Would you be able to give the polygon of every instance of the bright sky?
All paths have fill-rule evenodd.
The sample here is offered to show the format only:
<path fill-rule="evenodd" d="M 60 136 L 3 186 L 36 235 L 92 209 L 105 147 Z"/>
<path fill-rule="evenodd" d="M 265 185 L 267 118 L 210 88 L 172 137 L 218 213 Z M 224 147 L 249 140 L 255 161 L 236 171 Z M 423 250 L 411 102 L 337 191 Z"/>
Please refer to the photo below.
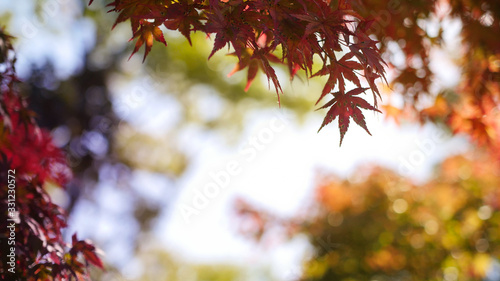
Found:
<path fill-rule="evenodd" d="M 183 190 L 178 200 L 179 206 L 169 218 L 169 223 L 164 225 L 167 234 L 166 241 L 180 241 L 186 233 L 206 235 L 213 232 L 213 238 L 224 244 L 225 240 L 219 229 L 213 227 L 206 229 L 205 226 L 216 222 L 226 213 L 232 198 L 240 194 L 268 209 L 286 215 L 290 215 L 299 210 L 313 193 L 315 172 L 319 169 L 333 172 L 341 176 L 348 177 L 353 174 L 362 173 L 357 167 L 371 163 L 377 163 L 391 168 L 418 181 L 422 181 L 430 175 L 432 166 L 447 156 L 464 150 L 466 146 L 465 141 L 440 135 L 440 130 L 431 126 L 420 127 L 410 126 L 397 127 L 393 124 L 367 114 L 368 118 L 367 122 L 373 136 L 369 136 L 364 130 L 356 126 L 350 126 L 342 147 L 338 146 L 339 134 L 334 125 L 318 134 L 317 129 L 322 120 L 317 116 L 309 118 L 303 126 L 298 126 L 278 109 L 274 111 L 261 113 L 253 118 L 246 127 L 244 141 L 234 148 L 223 147 L 217 138 L 208 139 L 204 144 L 204 149 L 200 150 L 195 164 L 183 177 L 181 183 Z M 240 173 L 230 177 L 228 185 L 214 196 L 198 215 L 189 216 L 189 222 L 185 220 L 186 216 L 182 213 L 183 206 L 194 206 L 192 202 L 199 192 L 211 195 L 211 189 L 205 190 L 206 186 L 216 182 L 209 174 L 227 170 L 226 166 L 231 163 L 237 163 Z M 185 249 L 193 254 L 203 256 L 204 249 L 217 249 L 218 254 L 223 255 L 219 245 L 195 239 Z M 249 139 L 267 136 L 267 132 L 271 132 L 268 144 L 258 143 L 261 150 L 253 149 L 256 156 L 246 158 L 251 153 L 243 154 L 241 148 L 250 149 Z M 269 123 L 280 118 L 285 120 L 280 131 L 272 131 Z M 197 240 L 199 245 L 191 247 Z"/>
<path fill-rule="evenodd" d="M 391 168 L 420 182 L 425 180 L 431 173 L 432 166 L 448 156 L 464 150 L 468 146 L 464 140 L 443 136 L 440 130 L 432 126 L 419 127 L 414 125 L 398 127 L 371 114 L 367 114 L 367 122 L 373 136 L 369 136 L 364 130 L 356 126 L 350 126 L 342 147 L 338 146 L 339 134 L 337 128 L 332 126 L 318 134 L 317 129 L 322 120 L 320 116 L 312 116 L 301 126 L 295 124 L 293 116 L 284 110 L 277 109 L 255 113 L 248 121 L 242 141 L 234 147 L 225 146 L 224 141 L 212 135 L 194 139 L 199 149 L 196 153 L 197 157 L 179 182 L 180 193 L 174 206 L 164 213 L 156 231 L 157 236 L 168 249 L 190 260 L 202 261 L 249 262 L 272 265 L 276 276 L 288 280 L 290 272 L 297 272 L 302 256 L 307 249 L 304 240 L 298 240 L 289 245 L 270 247 L 258 247 L 238 235 L 231 212 L 235 197 L 242 196 L 263 208 L 284 215 L 292 215 L 306 206 L 314 191 L 314 176 L 319 169 L 329 171 L 345 177 L 363 172 L 357 167 L 371 163 L 375 163 Z M 158 186 L 142 183 L 141 187 L 145 194 Z M 210 174 L 218 174 L 222 180 L 219 190 L 214 186 L 217 182 Z M 196 214 L 186 215 L 186 209 L 195 208 Z M 252 150 L 252 139 L 260 140 Z M 194 200 L 207 206 L 195 205 Z M 233 171 L 236 175 L 230 175 L 228 171 Z M 206 199 L 200 200 L 201 193 Z"/>

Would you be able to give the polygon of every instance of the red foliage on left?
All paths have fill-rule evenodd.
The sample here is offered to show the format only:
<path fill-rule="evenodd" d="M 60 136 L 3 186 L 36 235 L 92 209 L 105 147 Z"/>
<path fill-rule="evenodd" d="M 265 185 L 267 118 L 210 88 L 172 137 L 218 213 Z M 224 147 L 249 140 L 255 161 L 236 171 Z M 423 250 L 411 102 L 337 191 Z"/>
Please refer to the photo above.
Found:
<path fill-rule="evenodd" d="M 0 280 L 89 280 L 88 265 L 91 264 L 103 268 L 102 262 L 96 254 L 95 247 L 88 242 L 76 239 L 76 233 L 73 237 L 71 245 L 64 242 L 61 231 L 66 225 L 66 216 L 64 210 L 52 202 L 44 187 L 49 182 L 63 187 L 72 176 L 71 170 L 67 164 L 63 152 L 52 143 L 52 138 L 48 132 L 38 127 L 34 118 L 35 114 L 28 108 L 26 100 L 20 96 L 17 87 L 18 82 L 14 66 L 15 59 L 10 37 L 0 28 L 0 211 L 2 219 L 0 223 L 0 247 L 2 255 L 0 265 Z"/>

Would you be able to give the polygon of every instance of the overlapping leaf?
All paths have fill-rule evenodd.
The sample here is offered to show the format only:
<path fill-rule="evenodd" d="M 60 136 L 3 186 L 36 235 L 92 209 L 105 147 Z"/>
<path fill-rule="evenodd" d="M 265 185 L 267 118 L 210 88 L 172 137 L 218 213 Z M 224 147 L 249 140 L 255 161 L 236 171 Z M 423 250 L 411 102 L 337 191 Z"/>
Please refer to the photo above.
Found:
<path fill-rule="evenodd" d="M 319 109 L 330 108 L 319 130 L 333 121 L 338 117 L 339 118 L 340 144 L 341 146 L 345 133 L 347 132 L 350 122 L 350 117 L 369 134 L 371 135 L 366 125 L 365 118 L 360 109 L 365 109 L 380 112 L 378 109 L 371 105 L 365 100 L 357 96 L 365 91 L 369 88 L 357 88 L 350 91 L 345 94 L 337 92 L 331 94 L 335 97 Z"/>
<path fill-rule="evenodd" d="M 359 87 L 361 87 L 360 80 L 354 72 L 354 70 L 359 70 L 363 68 L 362 65 L 357 62 L 348 60 L 354 57 L 354 53 L 348 53 L 342 57 L 339 61 L 334 61 L 330 64 L 325 66 L 313 76 L 320 76 L 329 75 L 328 81 L 326 83 L 322 93 L 316 104 L 320 102 L 322 98 L 332 91 L 333 91 L 336 85 L 338 85 L 339 90 L 341 93 L 345 93 L 345 83 L 344 78 L 351 81 Z"/>
<path fill-rule="evenodd" d="M 162 32 L 159 27 L 152 24 L 148 22 L 146 22 L 135 32 L 132 39 L 137 38 L 136 44 L 134 49 L 130 57 L 131 57 L 138 51 L 141 46 L 145 44 L 145 52 L 144 56 L 143 61 L 145 60 L 152 47 L 154 39 L 155 40 L 162 43 L 165 45 L 167 45 Z"/>

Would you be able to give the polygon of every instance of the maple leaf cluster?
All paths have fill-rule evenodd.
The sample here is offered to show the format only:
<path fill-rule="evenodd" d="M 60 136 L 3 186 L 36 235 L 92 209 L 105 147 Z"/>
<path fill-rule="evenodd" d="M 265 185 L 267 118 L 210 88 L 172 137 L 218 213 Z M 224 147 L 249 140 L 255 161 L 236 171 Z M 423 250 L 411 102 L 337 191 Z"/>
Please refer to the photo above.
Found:
<path fill-rule="evenodd" d="M 7 270 L 12 268 L 2 256 L 0 266 L 0 280 L 70 280 L 74 277 L 78 280 L 85 280 L 88 276 L 87 268 L 89 263 L 102 268 L 102 262 L 96 254 L 96 249 L 91 243 L 78 239 L 74 233 L 71 245 L 64 243 L 61 231 L 66 225 L 66 214 L 62 208 L 53 203 L 45 188 L 48 182 L 62 187 L 71 178 L 72 174 L 62 151 L 53 145 L 50 133 L 38 127 L 34 119 L 35 115 L 28 107 L 27 102 L 19 94 L 17 87 L 18 81 L 14 66 L 15 59 L 10 36 L 0 29 L 0 107 L 0 212 L 3 218 L 0 222 L 0 247 L 2 255 L 10 252 L 11 247 L 15 248 L 15 263 L 14 272 Z M 7 218 L 15 216 L 15 245 L 9 244 L 6 238 L 10 237 Z M 12 199 L 8 184 L 12 182 L 12 174 L 15 179 L 15 213 L 11 212 L 8 198 Z M 15 171 L 14 175 L 8 171 Z"/>
<path fill-rule="evenodd" d="M 464 47 L 464 55 L 462 59 L 463 67 L 463 72 L 461 81 L 456 89 L 456 93 L 461 96 L 460 103 L 452 103 L 443 112 L 447 122 L 454 133 L 464 133 L 470 136 L 477 145 L 488 147 L 500 160 L 500 42 L 498 37 L 490 35 L 500 33 L 500 2 L 483 0 L 469 3 L 450 3 L 450 14 L 461 19 L 464 24 L 462 32 Z M 436 107 L 437 103 L 432 107 Z"/>
<path fill-rule="evenodd" d="M 279 99 L 282 89 L 274 68 L 273 64 L 285 64 L 292 79 L 301 68 L 308 77 L 321 76 L 329 77 L 319 98 L 318 103 L 328 94 L 332 94 L 333 99 L 321 108 L 330 108 L 320 129 L 339 117 L 340 145 L 348 127 L 351 118 L 369 133 L 361 109 L 377 111 L 377 101 L 381 96 L 374 80 L 385 79 L 384 62 L 377 46 L 377 42 L 368 36 L 368 31 L 373 22 L 362 17 L 347 0 L 332 1 L 328 0 L 204 0 L 116 0 L 108 5 L 112 11 L 118 13 L 115 24 L 129 20 L 132 28 L 132 39 L 137 39 L 132 55 L 145 45 L 144 60 L 150 51 L 155 40 L 167 46 L 162 29 L 177 30 L 191 43 L 190 33 L 199 31 L 214 37 L 214 45 L 209 57 L 226 46 L 233 49 L 238 62 L 232 73 L 248 68 L 246 91 L 248 89 L 260 69 L 274 85 Z M 373 106 L 361 98 L 355 96 L 368 89 L 372 90 L 374 102 Z M 321 68 L 318 72 L 312 67 L 318 64 L 315 60 L 320 61 Z M 363 82 L 368 88 L 364 89 Z M 353 89 L 347 92 L 348 87 Z"/>

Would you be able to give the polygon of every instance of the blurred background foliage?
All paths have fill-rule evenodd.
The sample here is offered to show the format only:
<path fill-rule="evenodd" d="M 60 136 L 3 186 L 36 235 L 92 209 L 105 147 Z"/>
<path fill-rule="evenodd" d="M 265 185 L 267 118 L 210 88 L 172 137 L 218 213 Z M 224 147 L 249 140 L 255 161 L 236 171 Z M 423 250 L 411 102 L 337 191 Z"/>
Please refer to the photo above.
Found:
<path fill-rule="evenodd" d="M 303 280 L 498 280 L 500 264 L 500 193 L 498 187 L 500 183 L 500 167 L 487 155 L 470 154 L 448 158 L 436 168 L 434 177 L 426 183 L 417 185 L 390 170 L 375 166 L 364 167 L 364 175 L 349 180 L 324 172 L 318 174 L 315 202 L 301 214 L 301 219 L 293 218 L 289 219 L 279 218 L 249 205 L 238 210 L 243 222 L 250 219 L 255 227 L 252 231 L 259 242 L 266 239 L 266 232 L 278 225 L 289 230 L 287 235 L 306 235 L 314 249 L 313 254 L 304 264 Z"/>
<path fill-rule="evenodd" d="M 71 36 L 88 38 L 79 63 L 68 71 L 60 71 L 57 52 L 53 57 L 35 54 L 38 58 L 22 72 L 23 90 L 38 118 L 40 126 L 51 130 L 55 142 L 67 152 L 69 162 L 75 173 L 75 179 L 68 185 L 68 194 L 53 193 L 54 199 L 65 207 L 70 216 L 79 206 L 88 217 L 107 216 L 128 227 L 123 237 L 114 237 L 122 228 L 115 229 L 112 235 L 97 235 L 89 230 L 87 234 L 111 256 L 117 247 L 128 246 L 127 254 L 142 268 L 140 276 L 126 276 L 111 264 L 106 272 L 94 272 L 95 280 L 221 280 L 276 280 L 270 268 L 248 264 L 202 264 L 185 260 L 155 246 L 160 243 L 150 236 L 159 215 L 169 210 L 179 192 L 176 186 L 204 146 L 197 139 L 215 135 L 226 145 L 235 145 L 240 138 L 247 118 L 258 110 L 278 108 L 276 95 L 261 73 L 248 92 L 244 92 L 246 73 L 237 73 L 229 78 L 225 77 L 233 68 L 237 60 L 220 52 L 207 62 L 212 43 L 201 34 L 195 34 L 192 48 L 181 35 L 166 31 L 168 48 L 155 47 L 143 65 L 139 55 L 129 58 L 133 45 L 127 42 L 132 33 L 126 24 L 119 25 L 111 32 L 114 18 L 104 12 L 105 1 L 96 1 L 88 8 L 86 1 L 31 1 L 22 9 L 5 9 L 0 19 L 12 35 L 22 34 L 24 25 L 17 21 L 20 13 L 28 18 L 37 31 L 49 34 L 48 40 Z M 290 280 L 499 280 L 500 168 L 496 158 L 483 151 L 449 158 L 436 168 L 434 177 L 426 183 L 418 185 L 390 170 L 373 166 L 359 167 L 360 173 L 347 178 L 319 172 L 314 202 L 293 218 L 282 218 L 241 201 L 236 209 L 242 224 L 250 221 L 243 234 L 252 234 L 258 244 L 273 236 L 272 229 L 279 227 L 285 239 L 301 236 L 308 237 L 311 248 L 301 270 L 289 276 Z M 383 26 L 379 31 L 390 38 L 382 42 L 397 78 L 392 87 L 404 96 L 403 106 L 395 106 L 398 97 L 387 93 L 384 108 L 389 118 L 414 121 L 404 110 L 413 100 L 422 114 L 415 119 L 426 121 L 444 122 L 441 114 L 449 109 L 439 106 L 440 96 L 449 104 L 458 94 L 447 86 L 433 88 L 431 70 L 427 64 L 415 67 L 414 56 L 426 62 L 430 59 L 421 51 L 432 44 L 441 45 L 442 30 L 432 37 L 414 22 L 433 16 L 425 1 L 413 1 L 407 8 L 416 18 L 407 20 L 400 14 L 392 20 L 406 24 Z M 307 93 L 322 91 L 322 82 L 313 79 L 308 81 L 300 75 L 289 83 L 283 83 L 282 111 L 291 113 L 299 123 L 314 110 L 315 96 Z M 133 185 L 137 173 L 164 176 L 171 190 L 161 198 L 152 198 Z M 122 210 L 109 209 L 100 200 L 107 185 L 113 185 L 122 195 L 113 200 L 129 204 Z M 396 53 L 402 50 L 413 56 L 403 58 L 404 64 L 398 66 Z M 378 12 L 386 7 L 385 1 L 372 1 L 371 8 Z M 30 44 L 30 39 L 19 35 L 18 46 Z M 284 68 L 277 72 L 282 82 L 288 80 Z M 58 4 L 58 13 L 52 15 L 50 7 Z M 63 25 L 52 19 L 60 17 L 64 13 Z M 420 44 L 408 44 L 417 37 Z M 419 68 L 430 75 L 418 74 Z M 144 120 L 158 120 L 149 125 Z"/>

